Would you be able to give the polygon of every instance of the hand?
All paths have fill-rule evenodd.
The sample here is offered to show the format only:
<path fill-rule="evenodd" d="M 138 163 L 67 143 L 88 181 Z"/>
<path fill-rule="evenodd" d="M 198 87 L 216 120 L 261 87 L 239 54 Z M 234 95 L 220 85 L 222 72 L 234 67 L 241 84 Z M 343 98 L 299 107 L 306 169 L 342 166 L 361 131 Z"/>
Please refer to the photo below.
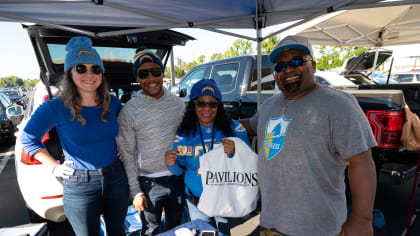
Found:
<path fill-rule="evenodd" d="M 350 218 L 343 224 L 342 229 L 340 233 L 340 236 L 373 236 L 373 231 L 372 220 L 365 219 L 355 216 L 350 216 Z"/>
<path fill-rule="evenodd" d="M 167 165 L 172 166 L 174 166 L 176 162 L 177 156 L 177 151 L 173 150 L 172 150 L 165 152 L 165 160 L 167 164 Z"/>
<path fill-rule="evenodd" d="M 133 205 L 137 211 L 141 212 L 142 211 L 147 210 L 148 206 L 147 207 L 147 202 L 146 198 L 144 194 L 140 194 L 142 195 L 137 195 L 133 200 Z"/>
<path fill-rule="evenodd" d="M 227 138 L 222 138 L 223 142 L 224 150 L 225 153 L 230 154 L 234 154 L 235 152 L 235 148 L 234 141 L 230 140 Z"/>
<path fill-rule="evenodd" d="M 120 149 L 118 145 L 117 146 L 117 154 L 119 158 L 120 161 L 124 161 L 124 157 L 122 153 L 121 154 Z"/>
<path fill-rule="evenodd" d="M 64 161 L 64 163 L 60 165 L 54 166 L 52 172 L 54 176 L 59 177 L 66 178 L 66 179 L 73 175 L 75 171 L 73 168 L 67 167 L 68 164 L 73 164 L 73 161 Z"/>

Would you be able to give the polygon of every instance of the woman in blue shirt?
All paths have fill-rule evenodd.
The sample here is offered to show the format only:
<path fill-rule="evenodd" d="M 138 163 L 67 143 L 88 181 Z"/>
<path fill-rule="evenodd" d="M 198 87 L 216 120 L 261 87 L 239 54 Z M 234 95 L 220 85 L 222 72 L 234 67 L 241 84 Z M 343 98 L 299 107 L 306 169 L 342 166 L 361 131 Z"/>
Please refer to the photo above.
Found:
<path fill-rule="evenodd" d="M 169 170 L 176 175 L 181 175 L 185 173 L 184 181 L 186 186 L 185 189 L 188 209 L 191 220 L 200 219 L 214 225 L 223 235 L 230 235 L 230 227 L 228 218 L 220 217 L 210 217 L 201 212 L 197 208 L 197 204 L 203 190 L 201 179 L 197 172 L 199 165 L 199 157 L 211 150 L 217 145 L 223 145 L 225 153 L 229 156 L 233 156 L 235 152 L 234 142 L 225 138 L 234 136 L 240 138 L 244 141 L 249 144 L 246 131 L 240 123 L 229 118 L 223 106 L 221 93 L 214 80 L 210 79 L 203 79 L 194 84 L 191 90 L 190 100 L 174 141 L 173 150 L 166 152 L 165 157 Z"/>
<path fill-rule="evenodd" d="M 125 235 L 123 225 L 127 210 L 129 194 L 127 177 L 123 166 L 118 157 L 116 138 L 118 133 L 117 114 L 121 108 L 121 104 L 116 97 L 110 95 L 105 81 L 103 77 L 104 67 L 98 53 L 92 46 L 92 42 L 88 37 L 79 36 L 71 39 L 66 46 L 66 55 L 64 63 L 65 75 L 63 81 L 63 88 L 59 97 L 46 102 L 37 109 L 28 122 L 22 133 L 21 140 L 26 152 L 43 163 L 50 165 L 52 174 L 63 180 L 63 202 L 65 213 L 77 236 L 85 236 L 98 235 L 100 230 L 100 214 L 104 215 L 108 235 Z M 53 127 L 56 127 L 60 138 L 65 159 L 64 163 L 60 164 L 53 158 L 41 141 L 42 137 Z"/>

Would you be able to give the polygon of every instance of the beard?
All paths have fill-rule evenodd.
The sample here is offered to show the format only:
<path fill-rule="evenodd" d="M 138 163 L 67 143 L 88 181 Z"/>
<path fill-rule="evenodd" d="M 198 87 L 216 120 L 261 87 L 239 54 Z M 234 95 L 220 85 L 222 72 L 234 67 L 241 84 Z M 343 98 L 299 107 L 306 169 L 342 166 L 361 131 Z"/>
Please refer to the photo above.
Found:
<path fill-rule="evenodd" d="M 283 92 L 288 93 L 295 93 L 299 91 L 302 83 L 302 80 L 297 81 L 292 83 L 286 84 L 283 85 L 285 91 Z"/>

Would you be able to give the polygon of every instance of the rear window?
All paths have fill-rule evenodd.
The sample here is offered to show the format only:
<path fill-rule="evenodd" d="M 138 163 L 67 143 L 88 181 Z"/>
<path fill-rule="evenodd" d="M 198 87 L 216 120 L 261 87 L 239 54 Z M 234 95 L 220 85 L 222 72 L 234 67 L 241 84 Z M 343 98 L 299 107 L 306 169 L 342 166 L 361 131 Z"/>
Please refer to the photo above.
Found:
<path fill-rule="evenodd" d="M 98 52 L 101 58 L 105 62 L 118 62 L 133 63 L 133 56 L 135 53 L 136 49 L 132 48 L 105 47 L 94 47 Z M 66 45 L 58 44 L 48 44 L 48 49 L 50 53 L 52 60 L 54 64 L 64 64 L 64 58 L 66 53 L 65 48 Z M 157 49 L 148 49 L 155 53 L 157 52 Z"/>
<path fill-rule="evenodd" d="M 229 64 L 215 65 L 212 70 L 211 79 L 214 79 L 222 93 L 225 92 L 231 91 L 235 87 L 236 79 L 238 75 L 239 67 L 239 63 L 231 63 Z"/>
<path fill-rule="evenodd" d="M 399 83 L 406 83 L 413 82 L 413 74 L 394 74 L 392 79 L 393 79 Z"/>

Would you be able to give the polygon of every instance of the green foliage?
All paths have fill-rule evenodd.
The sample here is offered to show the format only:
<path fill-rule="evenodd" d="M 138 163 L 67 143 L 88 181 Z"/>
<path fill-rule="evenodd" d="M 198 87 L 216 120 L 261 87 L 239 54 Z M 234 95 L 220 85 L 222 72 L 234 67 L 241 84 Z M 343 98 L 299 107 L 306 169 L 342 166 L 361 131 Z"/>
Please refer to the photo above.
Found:
<path fill-rule="evenodd" d="M 222 53 L 215 53 L 211 55 L 211 57 L 210 61 L 218 60 L 223 59 L 224 59 L 224 57 Z"/>
<path fill-rule="evenodd" d="M 281 38 L 276 35 L 273 36 L 261 42 L 261 48 L 262 54 L 267 54 L 271 53 L 271 52 L 280 40 L 280 39 Z"/>
<path fill-rule="evenodd" d="M 233 44 L 233 45 L 228 48 L 223 55 L 225 59 L 226 58 L 238 56 L 245 55 L 253 55 L 252 42 L 248 40 L 237 39 Z"/>
<path fill-rule="evenodd" d="M 341 67 L 345 61 L 347 59 L 352 57 L 357 56 L 363 52 L 368 50 L 370 48 L 362 47 L 354 47 L 334 46 L 313 46 L 320 56 L 314 58 L 317 63 L 317 69 L 322 70 L 329 70 L 335 68 Z"/>
<path fill-rule="evenodd" d="M 0 78 L 0 87 L 4 88 L 13 87 L 31 87 L 35 86 L 39 79 L 27 80 L 23 80 L 22 78 L 15 76 L 10 76 L 6 77 Z"/>

